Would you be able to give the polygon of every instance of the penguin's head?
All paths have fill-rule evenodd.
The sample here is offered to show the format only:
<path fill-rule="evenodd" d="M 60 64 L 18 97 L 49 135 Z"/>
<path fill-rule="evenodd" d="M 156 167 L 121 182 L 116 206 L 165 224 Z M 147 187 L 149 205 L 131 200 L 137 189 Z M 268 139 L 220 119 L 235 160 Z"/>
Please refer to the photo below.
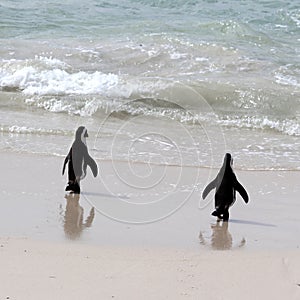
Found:
<path fill-rule="evenodd" d="M 75 138 L 77 140 L 81 140 L 84 144 L 85 142 L 86 137 L 88 137 L 87 129 L 83 126 L 80 126 L 76 131 Z"/>
<path fill-rule="evenodd" d="M 86 137 L 84 138 L 88 137 L 87 129 L 85 127 L 84 129 L 83 133 L 83 137 Z"/>
<path fill-rule="evenodd" d="M 233 161 L 232 157 L 230 153 L 226 153 L 224 159 L 224 163 L 226 167 L 231 166 L 232 166 L 233 162 Z"/>

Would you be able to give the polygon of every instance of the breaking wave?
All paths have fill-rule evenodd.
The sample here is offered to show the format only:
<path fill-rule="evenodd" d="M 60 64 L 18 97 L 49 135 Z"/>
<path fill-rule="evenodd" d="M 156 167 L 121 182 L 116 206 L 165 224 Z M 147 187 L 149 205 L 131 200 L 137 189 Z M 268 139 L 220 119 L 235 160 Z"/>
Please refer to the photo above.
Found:
<path fill-rule="evenodd" d="M 0 87 L 2 91 L 22 94 L 23 101 L 11 97 L 10 102 L 16 101 L 15 105 L 25 105 L 40 108 L 53 113 L 65 113 L 72 115 L 97 118 L 98 115 L 112 114 L 117 118 L 121 118 L 139 115 L 176 120 L 183 123 L 195 125 L 200 124 L 212 125 L 216 124 L 226 127 L 244 128 L 256 130 L 268 130 L 292 136 L 300 136 L 300 125 L 298 111 L 298 104 L 296 95 L 299 84 L 295 76 L 298 71 L 297 66 L 290 66 L 281 67 L 274 72 L 274 81 L 263 88 L 264 83 L 255 82 L 248 86 L 238 82 L 213 82 L 209 80 L 187 81 L 179 84 L 177 80 L 172 78 L 135 76 L 123 73 L 106 73 L 99 70 L 84 71 L 76 70 L 65 61 L 52 57 L 36 56 L 32 59 L 18 60 L 13 59 L 3 60 L 0 65 Z M 30 133 L 30 129 L 19 127 L 10 127 L 10 129 L 1 129 L 8 132 L 23 133 Z M 181 55 L 177 54 L 170 57 L 170 60 L 181 59 Z M 44 134 L 48 133 L 41 130 L 36 134 Z M 196 57 L 200 65 L 204 61 Z M 291 87 L 291 92 L 286 90 Z"/>

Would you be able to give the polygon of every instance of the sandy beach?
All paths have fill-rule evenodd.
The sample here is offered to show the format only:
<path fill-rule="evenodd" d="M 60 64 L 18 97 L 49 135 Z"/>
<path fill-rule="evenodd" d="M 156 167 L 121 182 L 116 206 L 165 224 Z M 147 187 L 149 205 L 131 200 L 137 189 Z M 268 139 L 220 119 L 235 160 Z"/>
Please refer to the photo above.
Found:
<path fill-rule="evenodd" d="M 300 255 L 295 251 L 258 251 L 250 252 L 236 251 L 222 252 L 200 251 L 196 252 L 161 248 L 140 248 L 90 246 L 86 245 L 39 242 L 26 239 L 16 239 L 2 238 L 0 254 L 1 270 L 1 299 L 48 299 L 199 299 L 299 299 L 300 294 L 299 279 Z"/>
<path fill-rule="evenodd" d="M 127 164 L 118 162 L 98 161 L 101 176 L 94 179 L 90 172 L 82 184 L 82 194 L 79 199 L 65 197 L 64 189 L 67 178 L 61 176 L 62 158 L 27 154 L 1 153 L 0 162 L 4 172 L 1 177 L 0 279 L 1 283 L 0 299 L 11 299 L 98 299 L 225 299 L 300 299 L 300 267 L 298 207 L 299 172 L 276 171 L 236 171 L 239 180 L 246 187 L 251 200 L 247 206 L 239 196 L 231 211 L 229 223 L 217 222 L 210 214 L 213 208 L 212 194 L 207 202 L 200 201 L 201 192 L 207 181 L 216 174 L 217 170 L 189 168 L 177 172 L 176 167 L 168 167 L 164 172 L 164 184 L 141 190 L 129 184 L 142 177 L 126 175 L 129 181 L 122 185 L 118 180 L 128 171 Z M 156 179 L 164 166 L 153 166 L 152 173 Z M 146 167 L 137 166 L 135 175 Z M 134 214 L 144 214 L 144 221 Z M 169 189 L 175 181 L 176 189 Z M 148 218 L 144 210 L 149 210 Z M 170 195 L 173 200 L 167 200 Z"/>
<path fill-rule="evenodd" d="M 0 1 L 0 300 L 100 300 L 112 299 L 129 300 L 195 300 L 300 300 L 300 160 L 300 63 L 300 11 L 299 0 L 237 1 L 133 0 L 83 1 L 34 0 Z M 235 175 L 250 197 L 247 205 L 238 193 L 227 223 L 211 215 L 214 210 L 214 190 L 202 199 L 204 189 L 218 174 L 227 152 L 232 155 Z M 81 174 L 80 162 L 93 165 L 81 183 L 81 195 L 65 193 L 69 174 L 62 175 L 63 162 L 68 152 L 73 161 L 83 154 L 84 161 L 79 160 L 74 173 Z M 232 189 L 226 185 L 217 191 L 230 201 Z M 248 195 L 239 188 L 246 201 Z M 86 146 L 92 159 L 87 157 Z"/>

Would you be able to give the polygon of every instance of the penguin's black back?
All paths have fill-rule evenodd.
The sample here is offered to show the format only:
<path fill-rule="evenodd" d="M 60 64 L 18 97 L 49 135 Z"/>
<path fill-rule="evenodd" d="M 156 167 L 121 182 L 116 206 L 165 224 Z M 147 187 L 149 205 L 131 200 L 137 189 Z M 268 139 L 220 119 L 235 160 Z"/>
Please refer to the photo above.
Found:
<path fill-rule="evenodd" d="M 217 182 L 215 198 L 216 202 L 216 205 L 220 207 L 225 207 L 227 208 L 231 206 L 235 201 L 235 190 L 234 186 L 235 186 L 236 177 L 232 169 L 231 164 L 231 160 L 232 160 L 231 156 L 228 152 L 225 156 L 223 165 L 218 175 Z"/>
<path fill-rule="evenodd" d="M 83 163 L 88 154 L 87 146 L 86 145 L 83 141 L 83 135 L 86 130 L 84 126 L 80 126 L 77 130 L 75 136 L 75 140 L 72 145 L 71 150 L 72 164 L 76 177 L 78 177 L 82 176 L 83 172 Z"/>

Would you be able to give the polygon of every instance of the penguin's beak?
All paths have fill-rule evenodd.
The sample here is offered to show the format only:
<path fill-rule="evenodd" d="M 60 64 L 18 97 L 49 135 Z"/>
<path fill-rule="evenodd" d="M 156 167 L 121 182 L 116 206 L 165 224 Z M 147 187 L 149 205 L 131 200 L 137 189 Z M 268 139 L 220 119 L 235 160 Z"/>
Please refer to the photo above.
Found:
<path fill-rule="evenodd" d="M 88 137 L 88 135 L 87 130 L 84 135 L 84 137 Z"/>

